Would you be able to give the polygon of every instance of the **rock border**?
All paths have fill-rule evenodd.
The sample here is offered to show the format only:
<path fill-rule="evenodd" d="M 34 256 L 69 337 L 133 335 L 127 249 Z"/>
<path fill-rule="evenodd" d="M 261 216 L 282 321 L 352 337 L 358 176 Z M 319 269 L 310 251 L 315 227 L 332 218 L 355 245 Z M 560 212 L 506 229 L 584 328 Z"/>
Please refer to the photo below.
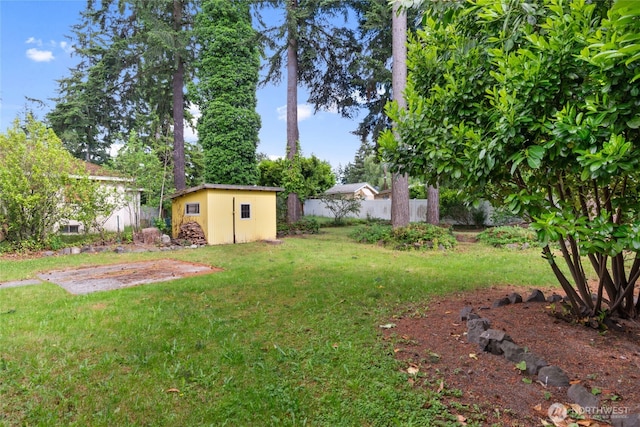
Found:
<path fill-rule="evenodd" d="M 609 423 L 614 427 L 640 427 L 640 414 L 618 414 L 612 415 L 596 412 L 601 409 L 599 397 L 594 395 L 581 384 L 571 384 L 567 373 L 558 366 L 550 365 L 543 359 L 516 344 L 513 340 L 505 331 L 491 328 L 490 320 L 477 314 L 472 306 L 466 306 L 461 309 L 459 317 L 460 321 L 466 321 L 467 327 L 467 342 L 477 344 L 482 351 L 503 357 L 509 361 L 514 363 L 518 369 L 530 376 L 537 376 L 537 381 L 545 387 L 549 386 L 561 388 L 566 386 L 568 400 L 580 406 L 587 413 L 594 411 L 599 415 L 599 419 Z M 565 300 L 562 296 L 555 293 L 545 298 L 544 293 L 536 288 L 524 301 L 521 295 L 515 292 L 497 300 L 492 304 L 491 308 L 497 308 L 512 304 L 525 303 L 552 303 Z M 489 307 L 482 307 L 481 310 L 485 310 Z"/>

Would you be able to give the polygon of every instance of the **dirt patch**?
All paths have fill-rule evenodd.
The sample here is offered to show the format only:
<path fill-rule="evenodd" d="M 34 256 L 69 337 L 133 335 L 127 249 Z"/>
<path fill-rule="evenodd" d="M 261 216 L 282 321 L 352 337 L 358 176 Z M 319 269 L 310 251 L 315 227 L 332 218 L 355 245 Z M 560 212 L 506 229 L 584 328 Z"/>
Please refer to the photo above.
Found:
<path fill-rule="evenodd" d="M 207 265 L 192 263 L 170 259 L 162 259 L 159 260 L 124 263 L 102 266 L 92 266 L 73 269 L 50 271 L 37 276 L 42 280 L 57 284 L 73 294 L 87 294 L 93 292 L 117 289 L 152 283 L 172 280 L 197 275 L 214 273 L 222 270 Z"/>
<path fill-rule="evenodd" d="M 466 322 L 460 321 L 460 311 L 465 306 L 472 306 L 479 315 L 490 320 L 492 328 L 505 330 L 515 343 L 545 360 L 548 364 L 558 366 L 566 372 L 573 383 L 580 383 L 600 398 L 602 409 L 614 407 L 623 413 L 640 414 L 640 328 L 638 323 L 624 322 L 624 331 L 609 330 L 604 332 L 583 326 L 571 324 L 552 316 L 552 307 L 546 303 L 523 303 L 490 309 L 494 301 L 515 291 L 526 297 L 531 293 L 531 289 L 499 287 L 456 294 L 430 300 L 427 308 L 412 308 L 409 313 L 390 320 L 397 326 L 384 332 L 384 338 L 394 343 L 396 357 L 405 363 L 405 369 L 419 372 L 417 376 L 408 375 L 408 380 L 416 387 L 429 387 L 436 393 L 442 384 L 447 389 L 461 390 L 461 395 L 447 394 L 444 398 L 449 400 L 462 419 L 482 420 L 483 425 L 522 426 L 541 425 L 540 419 L 548 419 L 548 409 L 555 402 L 568 404 L 567 387 L 545 387 L 534 377 L 525 375 L 504 357 L 480 351 L 477 345 L 466 341 Z M 552 293 L 548 290 L 543 290 L 547 296 Z"/>

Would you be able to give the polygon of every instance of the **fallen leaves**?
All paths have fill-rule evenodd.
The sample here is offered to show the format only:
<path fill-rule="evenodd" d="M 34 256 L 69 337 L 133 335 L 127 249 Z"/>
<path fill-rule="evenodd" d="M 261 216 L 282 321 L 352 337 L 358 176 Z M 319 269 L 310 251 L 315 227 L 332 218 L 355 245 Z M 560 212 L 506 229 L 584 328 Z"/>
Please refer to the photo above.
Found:
<path fill-rule="evenodd" d="M 419 373 L 419 369 L 420 370 L 418 366 L 411 364 L 407 369 L 407 373 L 411 375 L 415 375 Z"/>

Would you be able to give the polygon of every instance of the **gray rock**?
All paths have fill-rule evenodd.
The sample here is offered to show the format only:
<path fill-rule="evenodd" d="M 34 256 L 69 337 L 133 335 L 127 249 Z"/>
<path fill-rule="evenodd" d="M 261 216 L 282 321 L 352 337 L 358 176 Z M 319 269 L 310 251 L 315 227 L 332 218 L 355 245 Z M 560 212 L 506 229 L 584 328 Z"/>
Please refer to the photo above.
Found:
<path fill-rule="evenodd" d="M 522 303 L 523 301 L 523 299 L 521 295 L 517 293 L 514 292 L 509 295 L 508 298 L 511 304 Z"/>
<path fill-rule="evenodd" d="M 538 374 L 541 369 L 548 366 L 548 363 L 544 360 L 532 353 L 526 352 L 522 354 L 522 359 L 517 362 L 524 361 L 526 365 L 526 373 L 529 375 L 534 375 Z"/>
<path fill-rule="evenodd" d="M 470 315 L 473 311 L 473 307 L 471 306 L 465 306 L 460 312 L 460 313 L 459 317 L 460 321 L 467 321 L 468 319 L 469 313 Z"/>
<path fill-rule="evenodd" d="M 479 319 L 481 317 L 477 314 L 472 312 L 467 315 L 467 321 L 475 319 Z"/>
<path fill-rule="evenodd" d="M 555 293 L 550 296 L 546 298 L 546 302 L 553 303 L 563 301 L 563 297 Z"/>
<path fill-rule="evenodd" d="M 55 256 L 55 252 L 51 251 L 46 251 L 41 254 L 45 257 Z"/>
<path fill-rule="evenodd" d="M 506 359 L 512 362 L 517 363 L 521 362 L 524 354 L 524 349 L 511 341 L 507 340 L 503 340 L 500 344 L 500 348 Z"/>
<path fill-rule="evenodd" d="M 531 302 L 545 302 L 546 300 L 544 294 L 539 290 L 534 290 L 531 294 L 531 295 L 524 301 L 528 303 Z"/>
<path fill-rule="evenodd" d="M 71 249 L 71 254 L 72 254 L 76 255 L 81 253 L 81 249 L 78 247 L 73 247 L 69 248 Z"/>
<path fill-rule="evenodd" d="M 163 234 L 160 239 L 162 244 L 163 244 L 167 245 L 171 243 L 171 237 L 165 234 Z"/>
<path fill-rule="evenodd" d="M 150 245 L 150 244 L 154 244 L 160 240 L 161 233 L 159 229 L 154 227 L 148 227 L 150 228 L 145 228 L 141 230 L 142 235 L 142 239 L 144 243 Z"/>
<path fill-rule="evenodd" d="M 613 427 L 640 427 L 640 414 L 613 414 L 610 420 Z"/>
<path fill-rule="evenodd" d="M 492 308 L 496 308 L 504 306 L 511 304 L 511 300 L 507 297 L 504 297 L 500 299 L 493 302 Z"/>
<path fill-rule="evenodd" d="M 126 249 L 125 248 L 121 246 L 117 246 L 114 250 L 115 253 L 125 253 L 126 251 Z"/>
<path fill-rule="evenodd" d="M 569 379 L 566 373 L 560 368 L 556 366 L 546 366 L 539 369 L 538 375 L 538 379 L 542 384 L 546 386 L 561 387 L 568 387 L 570 384 Z"/>
<path fill-rule="evenodd" d="M 493 354 L 500 355 L 502 354 L 502 350 L 500 344 L 504 341 L 512 341 L 511 339 L 504 331 L 495 329 L 488 329 L 481 334 L 479 338 L 478 344 L 481 350 L 489 352 Z"/>
<path fill-rule="evenodd" d="M 569 387 L 567 392 L 568 398 L 575 403 L 579 405 L 583 408 L 587 408 L 587 414 L 590 408 L 598 408 L 600 403 L 600 399 L 580 384 L 574 384 Z"/>
<path fill-rule="evenodd" d="M 490 327 L 490 321 L 485 318 L 478 318 L 467 321 L 467 341 L 471 343 L 478 343 L 480 335 Z"/>

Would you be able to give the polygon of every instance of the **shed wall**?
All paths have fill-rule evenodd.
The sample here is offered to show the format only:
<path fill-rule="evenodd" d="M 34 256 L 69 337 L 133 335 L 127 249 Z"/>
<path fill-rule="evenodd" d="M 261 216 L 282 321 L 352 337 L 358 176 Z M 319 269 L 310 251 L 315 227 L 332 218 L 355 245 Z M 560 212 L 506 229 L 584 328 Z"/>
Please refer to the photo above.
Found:
<path fill-rule="evenodd" d="M 209 244 L 213 244 L 209 240 L 209 225 L 206 220 L 208 211 L 207 206 L 206 192 L 196 192 L 181 196 L 173 200 L 172 207 L 172 232 L 174 237 L 177 237 L 181 225 L 188 222 L 196 222 L 201 226 Z M 185 211 L 188 203 L 200 203 L 200 215 L 187 215 Z"/>
<path fill-rule="evenodd" d="M 185 222 L 194 221 L 200 223 L 209 245 L 240 243 L 263 240 L 275 239 L 277 231 L 276 226 L 276 192 L 263 191 L 214 189 L 203 189 L 198 191 L 175 198 L 172 205 L 173 223 L 173 234 L 177 235 L 180 225 Z M 185 207 L 187 203 L 200 203 L 200 215 L 185 215 Z M 249 206 L 250 217 L 245 219 L 241 218 L 241 208 L 243 204 Z"/>

